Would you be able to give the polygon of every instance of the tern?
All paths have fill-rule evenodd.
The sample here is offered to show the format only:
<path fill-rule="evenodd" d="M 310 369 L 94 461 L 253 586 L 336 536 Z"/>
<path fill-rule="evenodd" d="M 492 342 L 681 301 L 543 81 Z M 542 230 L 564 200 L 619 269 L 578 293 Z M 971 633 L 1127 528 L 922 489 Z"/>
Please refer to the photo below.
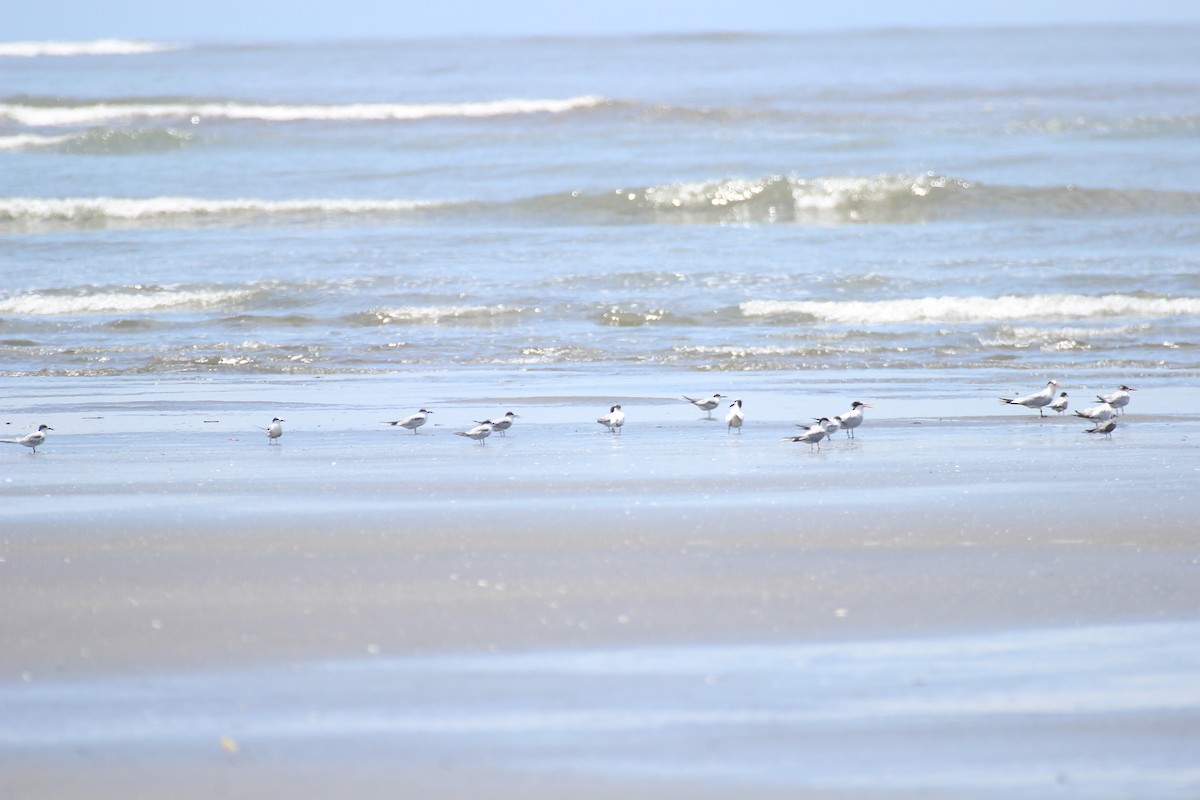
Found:
<path fill-rule="evenodd" d="M 427 423 L 427 416 L 433 412 L 426 409 L 422 408 L 417 412 L 400 420 L 384 422 L 383 424 L 394 426 L 399 426 L 411 430 L 416 435 L 417 429 Z"/>
<path fill-rule="evenodd" d="M 17 438 L 0 439 L 0 442 L 17 444 L 31 448 L 33 453 L 36 453 L 36 447 L 44 443 L 46 439 L 45 431 L 55 430 L 46 424 L 40 424 L 37 430 Z"/>
<path fill-rule="evenodd" d="M 1038 392 L 1024 397 L 1016 398 L 1000 398 L 1000 401 L 1007 404 L 1012 404 L 1024 406 L 1030 409 L 1035 409 L 1039 411 L 1039 416 L 1044 416 L 1044 408 L 1052 402 L 1054 395 L 1054 391 L 1059 385 L 1058 381 L 1052 380 L 1047 383 L 1045 388 Z"/>
<path fill-rule="evenodd" d="M 1089 407 L 1081 411 L 1076 411 L 1075 416 L 1100 422 L 1106 421 L 1112 418 L 1116 413 L 1114 408 L 1110 405 L 1106 403 L 1101 404 Z"/>
<path fill-rule="evenodd" d="M 740 434 L 744 421 L 744 415 L 742 409 L 742 400 L 738 399 L 729 405 L 730 411 L 726 414 L 727 432 L 731 431 L 736 428 Z"/>
<path fill-rule="evenodd" d="M 511 411 L 509 411 L 503 416 L 495 420 L 476 420 L 476 424 L 490 424 L 494 431 L 500 432 L 503 437 L 505 431 L 512 427 L 513 420 L 520 416 Z"/>
<path fill-rule="evenodd" d="M 714 393 L 711 397 L 704 399 L 695 399 L 687 396 L 683 396 L 684 399 L 695 406 L 699 409 L 706 412 L 711 419 L 711 412 L 720 405 L 720 401 L 724 396 L 719 393 Z"/>
<path fill-rule="evenodd" d="M 1067 410 L 1068 406 L 1068 396 L 1067 392 L 1062 392 L 1059 396 L 1049 404 L 1049 408 L 1061 414 Z"/>
<path fill-rule="evenodd" d="M 833 435 L 840 429 L 841 425 L 840 421 L 837 417 L 831 418 L 814 418 L 814 421 L 821 425 L 825 431 L 826 437 L 831 439 Z"/>
<path fill-rule="evenodd" d="M 821 418 L 811 426 L 801 435 L 790 437 L 785 437 L 785 441 L 797 442 L 810 444 L 810 451 L 814 445 L 819 451 L 819 443 L 826 435 L 824 423 L 829 421 L 825 418 Z"/>
<path fill-rule="evenodd" d="M 1138 390 L 1122 384 L 1117 391 L 1110 394 L 1097 396 L 1098 400 L 1111 406 L 1120 413 L 1124 413 L 1122 409 L 1129 404 L 1131 398 L 1129 392 Z"/>
<path fill-rule="evenodd" d="M 485 445 L 485 439 L 490 436 L 493 430 L 493 425 L 490 422 L 479 424 L 467 431 L 460 431 L 455 434 L 468 438 Z"/>
<path fill-rule="evenodd" d="M 597 423 L 607 426 L 610 433 L 619 433 L 625 422 L 625 415 L 619 404 L 615 404 L 610 407 L 610 412 L 597 419 Z"/>
<path fill-rule="evenodd" d="M 274 417 L 269 427 L 261 429 L 266 432 L 269 444 L 276 442 L 283 434 L 283 429 L 281 423 L 286 421 L 278 417 Z"/>
<path fill-rule="evenodd" d="M 847 433 L 847 438 L 855 438 L 854 429 L 861 425 L 864 419 L 863 412 L 863 408 L 874 408 L 871 404 L 855 401 L 851 405 L 853 409 L 845 414 L 841 415 L 834 418 Z"/>
<path fill-rule="evenodd" d="M 1111 433 L 1117 426 L 1117 420 L 1109 419 L 1099 423 L 1093 427 L 1086 429 L 1086 433 L 1099 433 L 1104 434 L 1107 438 L 1111 438 Z"/>

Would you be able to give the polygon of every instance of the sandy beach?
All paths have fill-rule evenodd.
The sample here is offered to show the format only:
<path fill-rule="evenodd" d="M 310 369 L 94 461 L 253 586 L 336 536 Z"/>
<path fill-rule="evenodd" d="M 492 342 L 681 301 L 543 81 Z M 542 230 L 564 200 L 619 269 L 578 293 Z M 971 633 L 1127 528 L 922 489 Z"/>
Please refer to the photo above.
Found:
<path fill-rule="evenodd" d="M 818 451 L 785 441 L 793 397 L 761 390 L 741 436 L 669 397 L 635 394 L 622 398 L 637 422 L 615 437 L 589 420 L 605 402 L 587 394 L 521 401 L 515 428 L 479 446 L 452 433 L 500 397 L 441 403 L 441 421 L 416 435 L 381 426 L 384 396 L 355 383 L 282 386 L 297 402 L 281 445 L 232 422 L 281 387 L 166 385 L 144 390 L 157 415 L 119 404 L 33 453 L 5 450 L 0 679 L 3 795 L 15 798 L 153 796 L 458 796 L 813 797 L 1188 797 L 1196 792 L 1200 702 L 1194 679 L 1200 640 L 1196 475 L 1200 465 L 1189 418 L 1156 412 L 1155 403 L 1177 407 L 1189 390 L 1161 391 L 1108 440 L 1082 434 L 1083 420 L 1001 412 L 916 418 L 876 412 L 853 441 L 839 437 Z M 76 389 L 65 383 L 38 412 L 64 431 Z M 972 412 L 993 407 L 950 394 L 925 398 L 925 407 Z M 320 405 L 329 395 L 356 396 L 340 413 L 369 424 L 344 425 Z M 210 430 L 197 409 L 229 404 Z"/>

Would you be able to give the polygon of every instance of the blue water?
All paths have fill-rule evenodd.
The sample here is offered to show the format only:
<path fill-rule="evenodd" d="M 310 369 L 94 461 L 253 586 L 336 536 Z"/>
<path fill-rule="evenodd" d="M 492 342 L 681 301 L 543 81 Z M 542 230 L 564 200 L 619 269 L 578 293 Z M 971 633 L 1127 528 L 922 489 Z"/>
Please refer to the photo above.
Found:
<path fill-rule="evenodd" d="M 469 366 L 613 373 L 751 372 L 786 375 L 798 369 L 866 369 L 881 377 L 963 370 L 980 384 L 1027 385 L 1013 371 L 1060 378 L 1098 368 L 1103 383 L 1195 375 L 1200 365 L 1200 59 L 1195 28 L 1057 29 L 563 39 L 211 44 L 167 43 L 113 55 L 0 55 L 0 374 L 25 377 L 222 376 L 384 374 Z"/>

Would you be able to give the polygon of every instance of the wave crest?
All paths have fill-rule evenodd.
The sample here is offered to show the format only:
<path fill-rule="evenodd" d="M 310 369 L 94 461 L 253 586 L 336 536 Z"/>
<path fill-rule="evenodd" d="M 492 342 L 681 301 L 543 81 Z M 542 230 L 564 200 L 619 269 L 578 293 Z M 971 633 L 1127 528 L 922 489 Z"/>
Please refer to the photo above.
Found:
<path fill-rule="evenodd" d="M 222 307 L 242 302 L 250 298 L 255 292 L 245 290 L 191 289 L 155 287 L 123 287 L 118 289 L 84 294 L 30 293 L 0 298 L 0 313 L 23 316 L 60 316 L 102 314 L 141 313 Z"/>
<path fill-rule="evenodd" d="M 560 99 L 534 99 L 514 98 L 479 102 L 413 104 L 381 103 L 286 105 L 234 102 L 159 102 L 135 100 L 94 103 L 51 103 L 28 97 L 24 102 L 0 103 L 0 119 L 24 125 L 43 127 L 97 125 L 132 119 L 171 119 L 196 123 L 209 120 L 284 122 L 329 121 L 355 122 L 414 121 L 437 118 L 484 118 L 538 114 L 555 114 L 607 105 L 609 100 L 594 94 Z"/>
<path fill-rule="evenodd" d="M 30 58 L 47 56 L 60 57 L 107 55 L 136 55 L 157 53 L 180 49 L 178 45 L 146 41 L 114 39 L 102 39 L 90 41 L 24 41 L 0 42 L 0 57 Z"/>
<path fill-rule="evenodd" d="M 1071 318 L 1166 317 L 1200 313 L 1200 298 L 1160 298 L 1125 295 L 1084 296 L 1080 295 L 1044 295 L 1026 296 L 1009 295 L 998 297 L 933 297 L 872 301 L 747 301 L 738 306 L 744 316 L 783 320 L 795 319 L 846 324 L 873 324 L 990 322 L 1013 320 L 1040 320 L 1065 317 Z"/>
<path fill-rule="evenodd" d="M 138 199 L 105 197 L 87 198 L 15 198 L 0 198 L 0 220 L 25 225 L 44 223 L 103 224 L 107 222 L 180 221 L 231 218 L 237 219 L 255 216 L 284 216 L 390 214 L 404 213 L 440 205 L 436 202 L 404 200 L 310 199 L 279 201 L 248 199 L 218 200 L 183 197 L 165 197 Z"/>

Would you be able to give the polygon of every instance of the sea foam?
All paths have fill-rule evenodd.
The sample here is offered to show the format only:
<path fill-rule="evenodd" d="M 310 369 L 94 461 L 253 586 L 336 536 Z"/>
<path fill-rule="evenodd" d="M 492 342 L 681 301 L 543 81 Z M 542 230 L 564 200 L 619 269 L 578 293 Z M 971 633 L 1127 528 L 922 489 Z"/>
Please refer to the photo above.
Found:
<path fill-rule="evenodd" d="M 746 317 L 784 317 L 803 316 L 823 322 L 866 325 L 873 324 L 984 322 L 1020 320 L 1046 320 L 1055 318 L 1166 317 L 1200 313 L 1200 298 L 1159 298 L 1112 294 L 1099 296 L 1067 295 L 932 297 L 870 301 L 796 301 L 758 300 L 744 302 L 738 307 Z"/>
<path fill-rule="evenodd" d="M 162 119 L 185 120 L 195 123 L 215 119 L 239 121 L 292 122 L 315 121 L 367 122 L 380 121 L 411 121 L 446 117 L 482 118 L 536 114 L 552 114 L 601 106 L 610 101 L 594 94 L 560 99 L 528 99 L 516 98 L 476 102 L 408 104 L 386 103 L 324 104 L 297 105 L 232 102 L 161 103 L 149 102 L 110 102 L 50 105 L 19 103 L 0 103 L 0 119 L 24 125 L 41 127 L 95 125 L 133 119 Z"/>
<path fill-rule="evenodd" d="M 29 293 L 0 298 L 0 314 L 36 316 L 141 313 L 227 306 L 248 299 L 255 292 L 244 290 L 197 289 L 140 289 L 131 288 L 72 295 Z"/>
<path fill-rule="evenodd" d="M 24 41 L 0 42 L 0 57 L 10 57 L 29 58 L 46 56 L 59 57 L 105 55 L 135 55 L 156 53 L 179 49 L 178 45 L 144 41 L 113 39 L 102 39 L 90 41 Z"/>
<path fill-rule="evenodd" d="M 397 213 L 439 205 L 432 201 L 396 200 L 310 199 L 275 201 L 242 198 L 225 200 L 183 197 L 129 198 L 100 197 L 52 198 L 0 197 L 0 220 L 22 223 L 131 221 L 173 218 L 196 218 L 249 215 L 330 214 Z"/>

